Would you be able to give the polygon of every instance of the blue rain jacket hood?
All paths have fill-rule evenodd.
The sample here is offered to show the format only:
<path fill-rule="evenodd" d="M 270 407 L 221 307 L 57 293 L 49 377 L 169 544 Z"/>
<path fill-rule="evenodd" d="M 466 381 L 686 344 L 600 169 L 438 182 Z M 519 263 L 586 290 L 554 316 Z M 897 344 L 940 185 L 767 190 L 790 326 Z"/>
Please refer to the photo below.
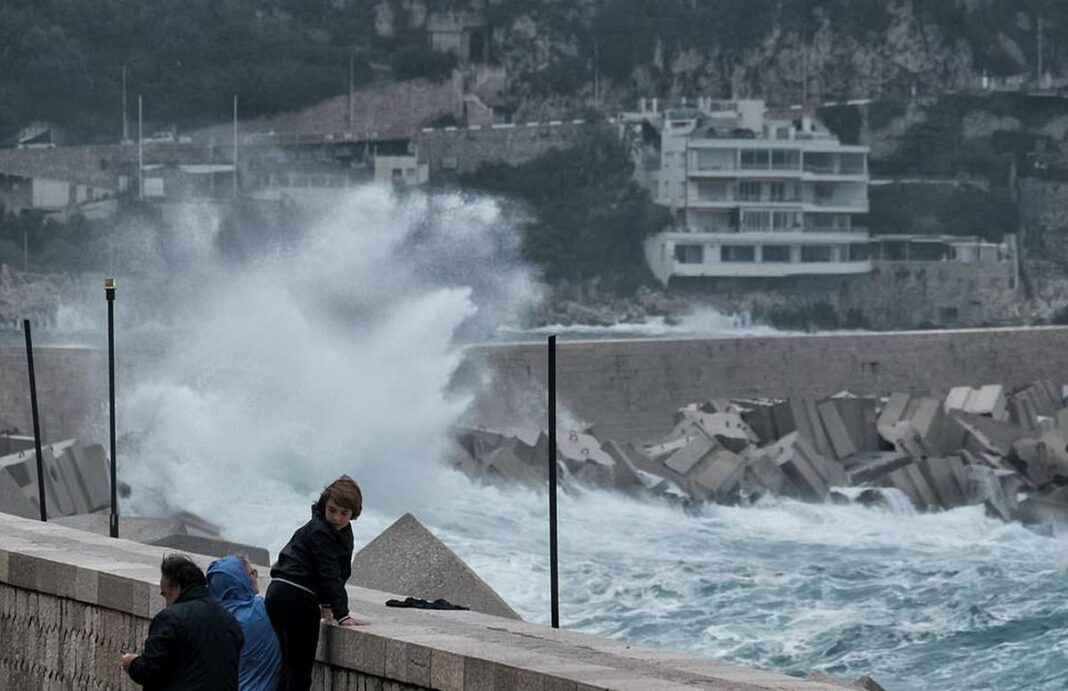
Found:
<path fill-rule="evenodd" d="M 241 559 L 235 556 L 229 556 L 213 561 L 207 571 L 208 588 L 213 598 L 233 615 L 241 626 L 246 638 L 241 652 L 239 670 L 239 691 L 274 691 L 277 687 L 281 656 L 277 638 L 267 614 L 263 599 L 257 595 L 253 589 Z"/>

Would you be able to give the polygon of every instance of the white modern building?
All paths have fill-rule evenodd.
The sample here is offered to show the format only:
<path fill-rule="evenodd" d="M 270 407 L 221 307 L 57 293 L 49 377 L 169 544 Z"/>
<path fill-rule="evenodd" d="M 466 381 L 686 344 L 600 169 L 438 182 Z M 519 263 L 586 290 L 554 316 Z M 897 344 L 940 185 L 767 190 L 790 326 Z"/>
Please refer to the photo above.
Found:
<path fill-rule="evenodd" d="M 636 143 L 637 177 L 650 191 L 656 202 L 673 210 L 675 226 L 646 240 L 645 255 L 654 275 L 666 285 L 673 277 L 775 278 L 798 275 L 840 275 L 869 273 L 868 232 L 855 218 L 868 212 L 868 147 L 844 145 L 808 115 L 778 116 L 768 113 L 762 100 L 746 100 L 723 102 L 700 98 L 697 105 L 661 111 L 656 100 L 642 102 L 641 111 L 622 115 L 620 124 Z"/>

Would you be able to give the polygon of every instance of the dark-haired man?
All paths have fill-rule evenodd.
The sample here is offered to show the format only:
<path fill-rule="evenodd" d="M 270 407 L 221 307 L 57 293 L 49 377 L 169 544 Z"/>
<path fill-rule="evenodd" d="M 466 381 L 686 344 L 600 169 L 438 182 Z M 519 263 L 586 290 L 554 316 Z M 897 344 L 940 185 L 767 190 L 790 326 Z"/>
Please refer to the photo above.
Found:
<path fill-rule="evenodd" d="M 122 653 L 119 661 L 133 681 L 151 691 L 236 691 L 238 687 L 238 663 L 244 639 L 241 627 L 232 615 L 210 596 L 204 574 L 198 566 L 186 557 L 179 555 L 166 556 L 161 565 L 160 593 L 168 606 L 153 617 L 142 654 Z"/>

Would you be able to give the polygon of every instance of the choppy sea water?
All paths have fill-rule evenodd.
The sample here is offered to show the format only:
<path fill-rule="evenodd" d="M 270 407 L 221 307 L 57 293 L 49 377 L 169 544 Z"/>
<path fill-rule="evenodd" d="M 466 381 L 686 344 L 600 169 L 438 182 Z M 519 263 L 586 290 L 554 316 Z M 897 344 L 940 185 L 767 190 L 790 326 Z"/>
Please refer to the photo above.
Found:
<path fill-rule="evenodd" d="M 747 508 L 709 506 L 698 512 L 597 491 L 573 491 L 560 494 L 561 625 L 565 628 L 801 676 L 816 668 L 848 681 L 867 673 L 892 691 L 958 690 L 1042 691 L 1068 688 L 1068 541 L 990 519 L 976 506 L 937 514 L 895 513 L 886 509 L 772 500 Z M 549 623 L 547 497 L 544 493 L 477 486 L 456 475 L 438 484 L 441 495 L 419 505 L 406 506 L 529 621 Z M 306 513 L 302 506 L 275 507 L 233 537 L 269 544 L 273 554 Z M 397 512 L 374 509 L 373 502 L 355 526 L 358 546 L 368 542 L 398 516 Z"/>
<path fill-rule="evenodd" d="M 562 625 L 582 631 L 800 675 L 816 668 L 849 680 L 868 673 L 890 690 L 1068 689 L 1068 542 L 993 520 L 976 507 L 929 515 L 895 514 L 882 509 L 776 501 L 750 508 L 709 507 L 697 516 L 669 507 L 599 493 L 564 498 L 560 516 Z M 448 513 L 430 511 L 431 527 L 528 619 L 546 622 L 549 608 L 544 497 L 506 495 L 482 490 L 459 500 Z"/>

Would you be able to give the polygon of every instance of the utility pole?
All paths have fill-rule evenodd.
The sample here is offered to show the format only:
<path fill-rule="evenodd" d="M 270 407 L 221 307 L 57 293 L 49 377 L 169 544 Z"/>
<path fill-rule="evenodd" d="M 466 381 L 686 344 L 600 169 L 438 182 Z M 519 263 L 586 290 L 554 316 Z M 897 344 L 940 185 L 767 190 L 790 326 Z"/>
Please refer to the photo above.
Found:
<path fill-rule="evenodd" d="M 128 127 L 127 85 L 127 65 L 122 65 L 122 144 L 126 144 L 129 138 Z"/>
<path fill-rule="evenodd" d="M 138 97 L 138 190 L 138 198 L 144 200 L 143 160 L 143 100 L 141 94 Z"/>
<path fill-rule="evenodd" d="M 238 196 L 238 96 L 235 94 L 233 98 L 233 163 L 234 167 L 233 174 L 233 197 L 235 200 Z"/>

